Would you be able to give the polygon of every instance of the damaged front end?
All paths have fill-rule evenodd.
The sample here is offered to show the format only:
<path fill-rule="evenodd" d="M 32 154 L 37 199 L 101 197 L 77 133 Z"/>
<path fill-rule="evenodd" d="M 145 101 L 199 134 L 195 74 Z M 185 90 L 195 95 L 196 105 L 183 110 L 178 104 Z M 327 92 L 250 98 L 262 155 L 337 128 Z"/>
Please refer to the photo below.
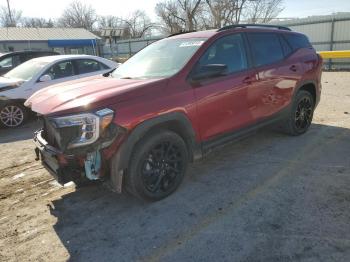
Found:
<path fill-rule="evenodd" d="M 94 112 L 56 117 L 42 117 L 43 121 L 43 128 L 35 133 L 34 141 L 36 144 L 35 152 L 38 160 L 41 160 L 46 169 L 53 175 L 60 184 L 64 184 L 71 181 L 77 182 L 85 180 L 100 180 L 104 178 L 109 165 L 104 162 L 108 161 L 104 156 L 104 149 L 108 147 L 125 135 L 125 129 L 114 124 L 112 121 L 114 117 L 114 111 L 107 108 Z"/>

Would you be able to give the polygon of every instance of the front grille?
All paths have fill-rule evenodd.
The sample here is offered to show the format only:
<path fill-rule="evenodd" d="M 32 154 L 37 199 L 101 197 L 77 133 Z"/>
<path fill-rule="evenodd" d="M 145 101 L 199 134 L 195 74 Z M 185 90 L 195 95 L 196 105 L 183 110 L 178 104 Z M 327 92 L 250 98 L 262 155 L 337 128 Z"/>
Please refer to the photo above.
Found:
<path fill-rule="evenodd" d="M 73 126 L 61 128 L 56 128 L 54 124 L 48 119 L 44 117 L 43 120 L 43 138 L 47 141 L 49 145 L 54 147 L 62 151 L 65 151 L 70 142 L 81 136 L 81 131 L 80 126 Z"/>

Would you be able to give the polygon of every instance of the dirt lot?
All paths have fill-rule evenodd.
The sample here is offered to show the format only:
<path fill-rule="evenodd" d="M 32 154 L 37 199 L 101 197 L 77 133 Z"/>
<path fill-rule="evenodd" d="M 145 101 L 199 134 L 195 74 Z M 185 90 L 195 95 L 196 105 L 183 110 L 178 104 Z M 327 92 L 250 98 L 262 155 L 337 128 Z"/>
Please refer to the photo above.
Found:
<path fill-rule="evenodd" d="M 202 161 L 192 165 L 183 184 L 177 192 L 165 200 L 151 204 L 146 204 L 127 196 L 114 194 L 105 190 L 104 186 L 93 186 L 76 190 L 73 184 L 61 188 L 33 158 L 31 136 L 37 124 L 32 123 L 16 131 L 0 130 L 0 261 L 123 261 L 146 260 L 181 261 L 349 261 L 350 257 L 350 73 L 324 73 L 322 101 L 316 112 L 314 123 L 308 133 L 300 137 L 290 137 L 271 130 L 264 130 L 242 141 L 225 147 Z"/>

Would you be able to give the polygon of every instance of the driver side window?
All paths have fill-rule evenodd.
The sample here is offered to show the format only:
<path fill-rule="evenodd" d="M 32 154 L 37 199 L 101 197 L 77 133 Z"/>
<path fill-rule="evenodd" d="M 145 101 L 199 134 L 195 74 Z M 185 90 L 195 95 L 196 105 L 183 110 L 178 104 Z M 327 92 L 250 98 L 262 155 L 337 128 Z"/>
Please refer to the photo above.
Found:
<path fill-rule="evenodd" d="M 62 61 L 64 62 L 59 62 L 55 64 L 47 70 L 44 74 L 44 75 L 48 75 L 50 76 L 52 80 L 58 79 L 66 77 L 69 77 L 74 75 L 74 68 L 72 62 L 73 61 Z"/>
<path fill-rule="evenodd" d="M 199 62 L 199 66 L 203 66 L 213 64 L 221 64 L 226 65 L 228 69 L 228 73 L 238 72 L 244 70 L 248 68 L 247 61 L 246 53 L 243 39 L 241 34 L 236 34 L 232 35 L 226 36 L 219 39 L 211 45 L 200 59 Z"/>

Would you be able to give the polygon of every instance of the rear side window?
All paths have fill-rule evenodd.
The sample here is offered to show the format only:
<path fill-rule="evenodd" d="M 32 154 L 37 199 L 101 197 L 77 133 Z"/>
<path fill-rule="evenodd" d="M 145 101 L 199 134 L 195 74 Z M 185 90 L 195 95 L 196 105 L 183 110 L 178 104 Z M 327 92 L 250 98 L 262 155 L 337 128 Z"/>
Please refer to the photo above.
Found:
<path fill-rule="evenodd" d="M 284 58 L 283 51 L 281 46 L 280 41 L 277 35 L 273 33 L 248 33 L 248 36 L 255 65 L 255 66 L 259 66 L 271 64 L 279 61 Z"/>
<path fill-rule="evenodd" d="M 38 53 L 26 53 L 28 54 L 24 54 L 23 57 L 23 62 L 37 57 L 40 56 L 36 54 Z"/>
<path fill-rule="evenodd" d="M 102 64 L 97 61 L 89 59 L 82 59 L 80 60 L 76 60 L 77 70 L 78 68 L 78 73 L 81 74 L 89 73 L 99 71 L 107 68 L 106 67 L 106 66 Z"/>
<path fill-rule="evenodd" d="M 280 40 L 283 52 L 285 57 L 289 56 L 293 51 L 293 50 L 286 40 L 282 35 L 278 35 L 280 36 Z"/>
<path fill-rule="evenodd" d="M 51 53 L 45 52 L 31 52 L 23 54 L 22 58 L 23 62 L 31 59 L 39 57 L 52 55 Z"/>
<path fill-rule="evenodd" d="M 293 49 L 293 51 L 298 49 L 301 48 L 307 48 L 311 47 L 311 45 L 308 39 L 305 35 L 299 34 L 286 34 L 284 35 L 286 39 L 290 45 Z"/>

